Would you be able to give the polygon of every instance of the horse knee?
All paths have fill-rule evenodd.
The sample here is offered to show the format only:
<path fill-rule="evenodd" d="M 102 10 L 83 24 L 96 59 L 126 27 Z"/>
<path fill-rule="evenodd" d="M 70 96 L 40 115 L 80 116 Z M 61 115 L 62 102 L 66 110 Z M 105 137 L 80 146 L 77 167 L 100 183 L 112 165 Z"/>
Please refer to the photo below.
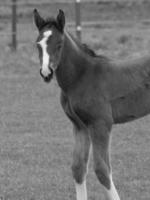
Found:
<path fill-rule="evenodd" d="M 72 171 L 73 177 L 78 184 L 81 184 L 83 181 L 84 180 L 87 169 L 86 168 L 86 163 L 82 162 L 77 162 L 79 163 L 74 163 L 72 166 Z"/>
<path fill-rule="evenodd" d="M 109 190 L 111 186 L 110 174 L 107 166 L 104 167 L 98 166 L 95 168 L 95 173 L 97 177 L 101 184 Z"/>

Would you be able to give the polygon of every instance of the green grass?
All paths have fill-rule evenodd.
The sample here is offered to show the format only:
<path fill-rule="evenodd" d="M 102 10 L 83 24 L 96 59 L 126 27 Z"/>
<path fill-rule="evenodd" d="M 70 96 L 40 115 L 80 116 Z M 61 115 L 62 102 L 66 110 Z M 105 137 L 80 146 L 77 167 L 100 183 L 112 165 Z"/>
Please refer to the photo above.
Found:
<path fill-rule="evenodd" d="M 71 155 L 72 153 L 73 139 L 72 128 L 71 124 L 63 112 L 59 102 L 59 89 L 55 80 L 49 85 L 44 83 L 39 74 L 39 65 L 37 53 L 34 47 L 34 43 L 37 33 L 31 22 L 26 23 L 19 23 L 18 30 L 18 37 L 19 43 L 17 53 L 12 53 L 9 48 L 10 38 L 5 34 L 0 40 L 0 106 L 1 110 L 0 121 L 1 132 L 0 133 L 0 196 L 4 196 L 6 200 L 66 200 L 75 199 L 75 191 L 70 168 L 72 159 Z M 114 180 L 122 200 L 149 200 L 150 192 L 150 175 L 149 171 L 150 163 L 150 116 L 144 118 L 124 125 L 114 126 L 112 133 L 112 161 Z M 110 21 L 104 20 L 100 26 L 87 27 L 83 29 L 83 41 L 87 43 L 98 52 L 114 58 L 125 59 L 129 56 L 140 54 L 150 53 L 150 29 L 149 24 L 142 21 L 135 21 L 126 19 L 128 20 L 118 21 Z M 102 188 L 96 179 L 92 169 L 92 162 L 90 162 L 88 181 L 88 193 L 89 199 L 94 200 L 104 199 Z M 10 26 L 4 26 L 2 33 L 9 32 Z M 110 15 L 106 11 L 104 19 Z M 74 32 L 73 28 L 69 31 Z"/>

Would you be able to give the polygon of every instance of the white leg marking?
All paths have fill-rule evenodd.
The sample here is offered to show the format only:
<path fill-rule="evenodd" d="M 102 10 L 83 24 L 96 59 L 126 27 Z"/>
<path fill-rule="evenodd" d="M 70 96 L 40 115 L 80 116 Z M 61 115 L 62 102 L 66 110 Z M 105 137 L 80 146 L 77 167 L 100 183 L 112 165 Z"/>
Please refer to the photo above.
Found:
<path fill-rule="evenodd" d="M 111 184 L 110 190 L 107 190 L 105 187 L 106 195 L 107 199 L 110 200 L 120 200 L 120 198 L 118 194 L 112 179 L 112 176 L 110 176 Z"/>
<path fill-rule="evenodd" d="M 37 43 L 40 44 L 41 48 L 42 48 L 43 56 L 42 71 L 43 76 L 47 77 L 51 72 L 49 69 L 48 64 L 49 66 L 49 61 L 50 57 L 48 53 L 47 52 L 47 43 L 46 43 L 48 39 L 52 34 L 52 32 L 50 29 L 49 31 L 45 31 L 43 35 L 44 35 L 43 39 Z"/>
<path fill-rule="evenodd" d="M 85 181 L 81 184 L 75 183 L 76 191 L 77 200 L 87 200 L 87 192 L 86 185 L 86 181 Z"/>

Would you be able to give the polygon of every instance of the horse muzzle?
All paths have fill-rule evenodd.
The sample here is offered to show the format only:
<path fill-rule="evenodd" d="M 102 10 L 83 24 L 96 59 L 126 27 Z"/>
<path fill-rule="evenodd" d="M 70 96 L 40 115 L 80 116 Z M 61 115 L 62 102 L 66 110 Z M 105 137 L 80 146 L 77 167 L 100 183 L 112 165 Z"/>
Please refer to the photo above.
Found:
<path fill-rule="evenodd" d="M 46 83 L 49 83 L 53 77 L 53 71 L 54 70 L 50 69 L 50 73 L 48 75 L 44 75 L 42 72 L 42 69 L 40 69 L 40 74 L 43 79 Z"/>

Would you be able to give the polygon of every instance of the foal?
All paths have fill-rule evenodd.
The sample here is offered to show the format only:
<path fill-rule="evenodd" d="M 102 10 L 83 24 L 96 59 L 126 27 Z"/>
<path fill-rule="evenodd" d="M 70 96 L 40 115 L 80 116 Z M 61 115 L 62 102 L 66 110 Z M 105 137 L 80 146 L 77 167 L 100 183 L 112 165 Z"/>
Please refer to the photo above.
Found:
<path fill-rule="evenodd" d="M 110 160 L 110 132 L 113 124 L 126 122 L 143 116 L 150 112 L 150 102 L 146 99 L 150 99 L 150 59 L 145 57 L 135 61 L 129 61 L 123 62 L 117 61 L 113 61 L 103 56 L 98 56 L 91 50 L 87 46 L 83 45 L 75 39 L 64 29 L 65 25 L 65 16 L 62 10 L 59 10 L 59 13 L 56 19 L 55 18 L 43 19 L 39 14 L 37 10 L 34 10 L 34 20 L 39 32 L 39 35 L 36 42 L 39 50 L 39 57 L 41 65 L 40 73 L 45 82 L 49 83 L 51 80 L 54 74 L 61 89 L 61 103 L 64 110 L 69 119 L 72 121 L 74 129 L 75 143 L 73 156 L 72 171 L 75 182 L 77 198 L 77 200 L 87 200 L 86 181 L 87 168 L 90 148 L 92 146 L 94 165 L 94 169 L 97 177 L 103 187 L 108 200 L 118 200 L 120 199 L 113 182 Z"/>

